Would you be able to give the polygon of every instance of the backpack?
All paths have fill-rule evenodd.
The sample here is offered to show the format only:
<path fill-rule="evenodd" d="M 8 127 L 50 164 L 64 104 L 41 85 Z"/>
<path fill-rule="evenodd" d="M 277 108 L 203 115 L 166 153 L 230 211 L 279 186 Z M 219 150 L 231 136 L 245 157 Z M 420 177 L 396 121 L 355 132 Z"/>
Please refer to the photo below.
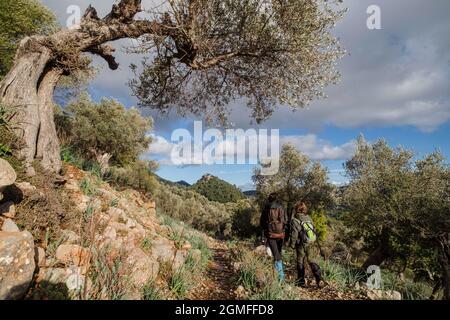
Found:
<path fill-rule="evenodd" d="M 310 221 L 302 221 L 301 224 L 302 229 L 300 233 L 301 238 L 303 243 L 307 244 L 315 242 L 317 238 L 313 223 Z"/>
<path fill-rule="evenodd" d="M 283 210 L 280 206 L 275 204 L 270 207 L 268 215 L 268 237 L 274 239 L 284 239 L 285 237 L 285 232 L 286 218 Z"/>

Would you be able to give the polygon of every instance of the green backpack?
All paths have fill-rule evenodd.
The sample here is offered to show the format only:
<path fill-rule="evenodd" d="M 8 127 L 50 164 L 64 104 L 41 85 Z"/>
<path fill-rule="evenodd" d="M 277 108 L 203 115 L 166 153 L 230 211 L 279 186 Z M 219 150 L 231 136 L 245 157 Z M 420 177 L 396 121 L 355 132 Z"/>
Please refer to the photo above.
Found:
<path fill-rule="evenodd" d="M 309 221 L 306 221 L 301 223 L 302 228 L 301 235 L 301 236 L 303 243 L 307 244 L 315 242 L 317 238 L 313 223 Z"/>

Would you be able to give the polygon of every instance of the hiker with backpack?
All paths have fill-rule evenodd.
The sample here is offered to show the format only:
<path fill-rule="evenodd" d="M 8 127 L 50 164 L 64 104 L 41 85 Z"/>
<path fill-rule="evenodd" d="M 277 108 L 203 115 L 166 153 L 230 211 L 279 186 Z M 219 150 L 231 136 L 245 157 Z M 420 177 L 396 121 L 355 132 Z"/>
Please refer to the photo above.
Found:
<path fill-rule="evenodd" d="M 311 218 L 308 214 L 307 206 L 302 202 L 300 202 L 295 205 L 294 213 L 291 220 L 290 229 L 290 246 L 296 250 L 296 254 L 298 278 L 296 284 L 302 287 L 306 286 L 305 277 L 305 265 L 308 263 L 315 278 L 317 287 L 321 288 L 324 282 L 322 278 L 320 267 L 312 257 L 313 251 L 313 246 L 317 241 L 317 235 Z M 319 249 L 321 250 L 319 244 Z"/>
<path fill-rule="evenodd" d="M 284 273 L 281 253 L 284 240 L 285 240 L 286 228 L 288 224 L 286 212 L 277 200 L 277 193 L 273 193 L 269 195 L 267 204 L 263 210 L 261 215 L 260 224 L 262 231 L 262 236 L 263 242 L 266 242 L 270 248 L 275 261 L 274 265 L 281 281 L 283 281 L 285 277 Z"/>

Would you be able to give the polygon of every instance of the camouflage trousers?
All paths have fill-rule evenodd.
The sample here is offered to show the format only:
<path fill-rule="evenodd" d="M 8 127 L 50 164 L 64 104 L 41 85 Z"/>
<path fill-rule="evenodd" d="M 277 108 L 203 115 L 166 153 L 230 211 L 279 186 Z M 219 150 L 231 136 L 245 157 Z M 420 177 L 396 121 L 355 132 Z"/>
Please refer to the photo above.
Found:
<path fill-rule="evenodd" d="M 307 263 L 310 267 L 314 277 L 317 283 L 322 279 L 321 275 L 321 271 L 319 266 L 313 257 L 314 253 L 313 246 L 310 244 L 299 244 L 295 246 L 296 252 L 296 257 L 298 278 L 297 280 L 300 285 L 305 285 L 305 267 Z"/>

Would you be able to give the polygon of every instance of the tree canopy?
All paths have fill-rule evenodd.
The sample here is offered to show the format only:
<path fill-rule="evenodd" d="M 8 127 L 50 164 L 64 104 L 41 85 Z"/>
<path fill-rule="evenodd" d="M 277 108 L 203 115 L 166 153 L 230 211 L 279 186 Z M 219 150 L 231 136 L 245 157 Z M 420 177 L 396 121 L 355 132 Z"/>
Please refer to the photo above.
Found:
<path fill-rule="evenodd" d="M 0 79 L 8 72 L 12 65 L 19 43 L 24 37 L 39 34 L 49 34 L 57 29 L 56 16 L 38 0 L 2 0 L 0 3 Z"/>
<path fill-rule="evenodd" d="M 439 270 L 443 277 L 438 275 L 433 281 L 443 281 L 447 297 L 449 293 L 449 240 L 448 236 L 450 229 L 450 167 L 439 152 L 435 152 L 422 159 L 415 160 L 413 152 L 400 148 L 393 149 L 382 139 L 371 145 L 360 136 L 355 155 L 344 164 L 350 183 L 343 196 L 343 204 L 346 211 L 345 220 L 355 237 L 364 239 L 365 248 L 370 254 L 363 268 L 373 265 L 379 265 L 388 260 L 392 263 L 399 263 L 403 268 L 410 267 L 416 272 L 424 272 L 431 276 Z"/>
<path fill-rule="evenodd" d="M 267 200 L 268 195 L 273 192 L 277 192 L 281 201 L 285 204 L 289 214 L 291 214 L 294 204 L 298 201 L 302 201 L 306 203 L 310 211 L 316 210 L 323 207 L 328 208 L 333 202 L 333 186 L 329 183 L 326 169 L 321 166 L 319 162 L 314 162 L 307 156 L 300 153 L 292 144 L 284 144 L 280 153 L 279 170 L 275 175 L 268 176 L 259 174 L 261 169 L 257 168 L 253 177 L 257 190 L 257 194 L 260 204 L 264 204 Z"/>
<path fill-rule="evenodd" d="M 130 83 L 135 94 L 140 100 L 142 106 L 149 106 L 165 112 L 174 107 L 183 114 L 190 112 L 203 115 L 210 119 L 218 119 L 223 122 L 227 119 L 227 105 L 235 99 L 245 98 L 254 118 L 259 122 L 270 116 L 277 104 L 285 104 L 295 108 L 304 106 L 315 98 L 324 96 L 323 89 L 327 85 L 335 82 L 340 77 L 335 67 L 337 59 L 344 53 L 337 40 L 330 32 L 344 11 L 335 6 L 339 1 L 316 0 L 308 1 L 291 0 L 285 1 L 250 0 L 171 0 L 168 9 L 154 14 L 155 19 L 167 30 L 143 37 L 141 46 L 136 49 L 140 52 L 150 53 L 154 56 L 143 61 L 141 68 L 134 66 L 137 76 Z"/>

